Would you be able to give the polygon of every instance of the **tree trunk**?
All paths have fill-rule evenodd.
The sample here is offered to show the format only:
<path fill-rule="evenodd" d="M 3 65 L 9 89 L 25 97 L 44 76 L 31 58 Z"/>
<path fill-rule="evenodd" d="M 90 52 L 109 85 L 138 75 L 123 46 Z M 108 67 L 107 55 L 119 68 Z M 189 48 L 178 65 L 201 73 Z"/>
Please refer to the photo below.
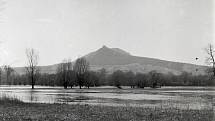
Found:
<path fill-rule="evenodd" d="M 80 90 L 81 89 L 81 85 L 79 85 Z"/>
<path fill-rule="evenodd" d="M 64 89 L 67 89 L 67 82 L 64 82 Z"/>
<path fill-rule="evenodd" d="M 34 78 L 32 74 L 31 78 L 32 82 L 32 89 L 34 89 Z"/>
<path fill-rule="evenodd" d="M 213 66 L 213 74 L 215 78 L 215 68 Z"/>

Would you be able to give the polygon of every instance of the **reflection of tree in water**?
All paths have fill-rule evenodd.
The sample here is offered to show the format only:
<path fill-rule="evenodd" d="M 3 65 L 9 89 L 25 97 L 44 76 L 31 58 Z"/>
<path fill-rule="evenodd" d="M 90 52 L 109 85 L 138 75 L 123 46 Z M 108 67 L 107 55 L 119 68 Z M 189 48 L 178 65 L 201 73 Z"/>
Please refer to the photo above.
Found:
<path fill-rule="evenodd" d="M 38 98 L 36 92 L 37 91 L 31 90 L 29 92 L 29 101 L 32 102 L 37 102 L 38 100 Z"/>
<path fill-rule="evenodd" d="M 44 93 L 44 90 L 40 90 L 30 89 L 27 94 L 27 98 L 29 102 L 33 103 L 37 102 L 38 103 L 56 103 L 58 102 L 57 99 L 56 95 L 49 94 L 48 95 L 49 91 L 47 92 L 45 91 Z"/>

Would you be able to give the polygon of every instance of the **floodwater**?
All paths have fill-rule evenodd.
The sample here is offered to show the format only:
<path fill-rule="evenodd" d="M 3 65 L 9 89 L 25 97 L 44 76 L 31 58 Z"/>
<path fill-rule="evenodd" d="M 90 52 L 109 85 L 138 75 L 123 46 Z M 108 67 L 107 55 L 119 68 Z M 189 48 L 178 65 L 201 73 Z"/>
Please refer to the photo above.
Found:
<path fill-rule="evenodd" d="M 105 87 L 94 87 L 89 89 L 83 88 L 85 89 L 80 89 L 76 88 L 72 89 L 63 89 L 63 87 L 57 87 L 37 86 L 32 91 L 31 86 L 9 86 L 0 86 L 0 96 L 6 96 L 10 98 L 16 98 L 24 102 L 33 103 L 56 103 L 79 104 L 99 105 L 118 106 L 128 106 L 147 107 L 151 108 L 158 107 L 167 108 L 176 107 L 182 109 L 212 109 L 215 105 L 215 87 L 164 87 L 156 89 L 147 88 L 143 89 L 132 89 L 127 87 L 123 87 L 123 89 L 119 89 L 112 87 L 107 86 Z"/>

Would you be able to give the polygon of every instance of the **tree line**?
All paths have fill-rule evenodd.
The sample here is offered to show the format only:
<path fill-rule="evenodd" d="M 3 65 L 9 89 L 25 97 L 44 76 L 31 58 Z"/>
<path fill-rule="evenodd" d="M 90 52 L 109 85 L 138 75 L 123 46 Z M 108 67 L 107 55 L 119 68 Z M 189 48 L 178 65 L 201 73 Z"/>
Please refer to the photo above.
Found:
<path fill-rule="evenodd" d="M 76 60 L 74 66 L 70 60 L 65 60 L 60 64 L 58 66 L 56 73 L 52 74 L 42 73 L 37 73 L 34 78 L 34 85 L 53 86 L 61 86 L 66 89 L 68 88 L 72 88 L 75 86 L 79 86 L 79 88 L 83 88 L 83 87 L 87 88 L 101 86 L 114 86 L 118 88 L 123 88 L 123 86 L 128 86 L 131 88 L 143 88 L 148 87 L 155 88 L 159 88 L 162 86 L 215 86 L 214 80 L 213 76 L 207 75 L 192 75 L 191 73 L 183 72 L 179 75 L 175 75 L 171 73 L 166 74 L 160 73 L 156 71 L 152 71 L 148 73 L 134 73 L 131 71 L 126 72 L 118 70 L 110 74 L 104 69 L 95 72 L 89 70 L 89 64 L 85 58 L 80 58 Z M 32 81 L 29 81 L 31 78 L 28 73 L 22 75 L 14 74 L 14 71 L 10 72 L 6 68 L 1 71 L 1 80 L 5 80 L 0 84 L 15 85 L 32 85 Z"/>
<path fill-rule="evenodd" d="M 10 65 L 6 65 L 0 68 L 0 84 L 11 85 L 32 85 L 32 89 L 34 89 L 34 85 L 57 86 L 63 86 L 66 90 L 68 87 L 72 88 L 75 86 L 79 86 L 80 89 L 84 87 L 88 88 L 98 86 L 114 86 L 118 88 L 122 88 L 122 86 L 129 86 L 132 88 L 143 88 L 145 87 L 158 88 L 162 86 L 215 86 L 215 61 L 214 54 L 215 50 L 213 45 L 209 44 L 209 45 L 205 50 L 208 56 L 206 60 L 210 66 L 207 71 L 208 75 L 193 75 L 193 73 L 183 72 L 179 75 L 175 75 L 171 73 L 166 74 L 160 73 L 154 70 L 147 73 L 134 73 L 131 71 L 123 72 L 125 71 L 118 70 L 110 74 L 104 68 L 98 71 L 91 71 L 89 65 L 90 65 L 84 57 L 77 59 L 73 65 L 70 59 L 64 59 L 58 66 L 56 73 L 51 74 L 45 73 L 40 73 L 40 70 L 38 66 L 39 54 L 33 49 L 27 49 L 26 52 L 27 60 L 26 73 L 21 75 L 17 74 Z"/>

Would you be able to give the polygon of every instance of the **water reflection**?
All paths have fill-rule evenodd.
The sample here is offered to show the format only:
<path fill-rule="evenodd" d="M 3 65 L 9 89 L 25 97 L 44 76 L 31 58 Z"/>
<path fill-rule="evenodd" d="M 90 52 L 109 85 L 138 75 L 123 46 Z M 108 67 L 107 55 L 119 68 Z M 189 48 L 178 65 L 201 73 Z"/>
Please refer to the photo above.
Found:
<path fill-rule="evenodd" d="M 126 106 L 151 107 L 155 106 L 164 107 L 193 108 L 195 109 L 208 108 L 212 107 L 213 102 L 214 98 L 215 88 L 198 88 L 192 87 L 192 89 L 186 87 L 183 89 L 182 87 L 178 88 L 179 87 L 166 88 L 151 90 L 153 89 L 121 89 L 123 90 L 106 88 L 82 89 L 71 89 L 65 90 L 60 87 L 37 87 L 33 90 L 28 86 L 0 86 L 0 92 L 1 90 L 0 96 L 5 95 L 12 98 L 17 98 L 25 102 L 34 103 L 57 103 L 80 104 L 102 105 L 117 106 Z"/>
<path fill-rule="evenodd" d="M 30 102 L 37 102 L 38 101 L 38 97 L 34 94 L 36 94 L 34 90 L 30 90 L 27 94 L 29 94 L 29 96 L 26 96 L 30 98 L 30 100 L 29 98 Z"/>

